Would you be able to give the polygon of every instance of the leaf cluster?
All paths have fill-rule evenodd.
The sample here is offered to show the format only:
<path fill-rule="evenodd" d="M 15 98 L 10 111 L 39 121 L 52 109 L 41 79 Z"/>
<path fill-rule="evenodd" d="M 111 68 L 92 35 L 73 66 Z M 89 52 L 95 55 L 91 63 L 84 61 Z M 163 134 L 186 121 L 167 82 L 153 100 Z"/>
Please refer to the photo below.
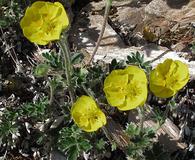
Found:
<path fill-rule="evenodd" d="M 21 107 L 19 110 L 19 116 L 25 118 L 30 118 L 34 121 L 43 121 L 46 117 L 47 115 L 46 110 L 49 103 L 47 98 L 45 98 L 40 100 L 35 103 L 29 102 L 31 103 L 27 103 L 22 106 Z"/>
<path fill-rule="evenodd" d="M 151 147 L 153 143 L 153 139 L 155 136 L 155 132 L 153 128 L 143 128 L 142 132 L 140 131 L 140 127 L 133 123 L 130 123 L 126 125 L 126 129 L 125 132 L 129 135 L 131 142 L 128 147 L 127 150 L 127 154 L 129 158 L 137 159 L 137 160 L 141 159 L 140 160 L 145 158 L 144 153 L 145 150 L 150 148 Z"/>
<path fill-rule="evenodd" d="M 4 1 L 6 0 L 0 0 L 0 27 L 6 27 L 18 22 L 22 15 L 23 9 L 22 11 L 21 4 L 17 1 L 19 0 Z"/>
<path fill-rule="evenodd" d="M 1 112 L 0 121 L 0 146 L 3 142 L 3 144 L 9 144 L 10 147 L 16 144 L 14 144 L 13 136 L 19 136 L 19 129 L 25 124 L 21 122 L 23 119 L 27 119 L 34 122 L 34 123 L 40 121 L 44 121 L 47 115 L 46 110 L 48 104 L 48 100 L 46 98 L 41 100 L 34 103 L 27 103 L 17 108 L 7 108 Z"/>
<path fill-rule="evenodd" d="M 134 53 L 131 53 L 131 55 L 127 56 L 127 60 L 126 63 L 128 64 L 132 64 L 137 65 L 141 68 L 143 69 L 148 73 L 150 72 L 152 68 L 150 62 L 151 61 L 145 61 L 144 58 L 144 54 L 142 54 L 142 55 L 138 52 Z"/>
<path fill-rule="evenodd" d="M 62 129 L 60 132 L 60 134 L 58 140 L 58 148 L 62 151 L 66 153 L 67 157 L 68 160 L 75 160 L 83 153 L 81 152 L 86 152 L 90 150 L 92 147 L 92 146 L 89 141 L 89 140 L 85 138 L 84 133 L 75 125 L 70 126 L 72 127 L 67 127 Z"/>
<path fill-rule="evenodd" d="M 0 118 L 0 147 L 3 144 L 8 144 L 8 146 L 10 146 L 14 145 L 14 142 L 12 138 L 12 135 L 16 135 L 18 132 L 19 126 L 17 125 L 17 121 L 19 114 L 16 112 L 12 110 L 6 109 L 3 111 L 2 112 Z"/>

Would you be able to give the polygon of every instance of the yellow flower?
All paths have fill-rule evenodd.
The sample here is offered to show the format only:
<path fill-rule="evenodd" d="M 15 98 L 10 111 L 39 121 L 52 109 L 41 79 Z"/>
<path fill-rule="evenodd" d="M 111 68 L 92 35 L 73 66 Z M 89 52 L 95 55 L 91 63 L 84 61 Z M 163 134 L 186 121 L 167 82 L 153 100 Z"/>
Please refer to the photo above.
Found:
<path fill-rule="evenodd" d="M 105 80 L 104 83 L 104 91 L 106 95 L 107 100 L 110 105 L 116 107 L 120 110 L 130 110 L 135 108 L 144 104 L 147 98 L 147 80 L 145 72 L 143 70 L 136 66 L 129 66 L 128 68 L 122 69 L 112 71 Z"/>
<path fill-rule="evenodd" d="M 156 96 L 162 98 L 167 98 L 171 97 L 176 94 L 179 90 L 185 86 L 189 79 L 189 71 L 187 65 L 177 60 L 167 59 L 162 63 L 158 64 L 156 68 L 150 72 L 150 89 L 153 93 Z"/>
<path fill-rule="evenodd" d="M 81 96 L 73 105 L 71 109 L 71 114 L 74 121 L 80 128 L 87 132 L 92 132 L 97 130 L 102 127 L 102 126 L 106 124 L 106 117 L 105 115 L 100 109 L 97 105 L 96 103 L 91 97 L 87 96 Z"/>
<path fill-rule="evenodd" d="M 64 29 L 69 26 L 69 21 L 65 10 L 62 4 L 58 2 L 53 3 L 51 2 L 38 1 L 33 3 L 30 7 L 28 7 L 23 18 L 22 19 L 20 23 L 20 25 L 23 31 L 24 36 L 30 41 L 36 43 L 40 45 L 45 45 L 54 40 L 58 40 L 63 29 Z"/>

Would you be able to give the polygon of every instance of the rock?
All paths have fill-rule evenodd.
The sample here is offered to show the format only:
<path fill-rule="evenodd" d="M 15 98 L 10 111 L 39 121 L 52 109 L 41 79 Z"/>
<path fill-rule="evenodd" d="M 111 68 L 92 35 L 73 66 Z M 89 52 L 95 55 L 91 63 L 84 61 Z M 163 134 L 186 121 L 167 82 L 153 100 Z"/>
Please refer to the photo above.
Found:
<path fill-rule="evenodd" d="M 166 46 L 171 47 L 176 44 L 180 44 L 182 43 L 184 44 L 183 48 L 180 49 L 180 51 L 190 44 L 194 41 L 195 41 L 194 37 L 193 28 L 193 23 L 191 23 L 195 21 L 195 7 L 194 9 L 195 2 L 193 1 L 175 0 L 175 3 L 168 0 L 167 1 L 161 0 L 154 0 L 148 4 L 145 8 L 145 20 L 144 20 L 147 27 L 151 29 L 149 30 L 158 37 L 158 44 Z"/>
<path fill-rule="evenodd" d="M 166 3 L 165 1 L 161 0 L 154 0 L 150 2 L 145 8 L 145 13 L 150 15 L 154 15 L 158 17 L 165 17 L 166 15 L 166 14 L 170 8 L 169 7 Z"/>
<path fill-rule="evenodd" d="M 154 0 L 150 1 L 135 1 L 138 3 L 132 3 L 128 4 L 128 2 L 124 2 L 124 4 L 118 5 L 122 2 L 115 2 L 114 5 L 117 9 L 116 13 L 110 16 L 110 25 L 113 26 L 118 33 L 124 39 L 126 44 L 130 45 L 139 46 L 140 39 L 136 40 L 136 34 L 146 32 L 146 26 L 148 34 L 143 35 L 143 40 L 144 39 L 150 42 L 155 42 L 161 45 L 165 46 L 170 47 L 174 44 L 180 43 L 181 42 L 185 44 L 184 48 L 193 41 L 195 41 L 193 37 L 193 23 L 195 20 L 195 11 L 194 4 L 195 6 L 195 1 L 191 1 L 177 0 L 178 2 L 173 3 L 168 0 Z M 153 35 L 154 39 L 148 38 L 148 35 Z M 136 26 L 133 30 L 131 28 L 132 24 Z M 131 31 L 128 34 L 127 31 Z M 131 42 L 134 41 L 134 43 Z"/>
<path fill-rule="evenodd" d="M 55 151 L 51 151 L 50 156 L 50 160 L 66 160 L 67 159 L 64 154 L 57 150 L 53 150 Z"/>
<path fill-rule="evenodd" d="M 117 51 L 119 52 L 114 52 L 106 54 L 97 54 L 95 57 L 95 61 L 100 60 L 102 60 L 106 62 L 111 62 L 111 60 L 115 58 L 118 60 L 126 60 L 126 58 L 129 54 L 130 56 L 132 52 L 135 53 L 138 51 L 139 52 L 142 54 L 144 54 L 145 60 L 145 61 L 149 61 L 152 60 L 160 55 L 164 52 L 165 52 L 165 48 L 158 50 L 158 48 L 155 49 L 153 45 L 152 47 L 149 46 L 145 47 L 141 47 L 143 48 L 137 47 L 138 48 L 134 47 L 135 48 L 131 47 L 126 49 L 121 49 Z M 157 64 L 164 62 L 163 61 L 168 58 L 175 60 L 179 60 L 187 64 L 188 65 L 190 74 L 193 79 L 195 78 L 195 69 L 194 71 L 195 65 L 195 61 L 190 61 L 181 56 L 184 56 L 182 55 L 189 54 L 184 52 L 169 51 L 167 54 L 162 57 L 151 64 L 154 68 Z"/>
<path fill-rule="evenodd" d="M 169 5 L 168 0 L 166 3 L 162 0 L 143 0 L 138 3 L 138 1 L 130 2 L 121 2 L 115 1 L 113 2 L 112 15 L 110 15 L 109 23 L 106 27 L 104 36 L 100 46 L 95 57 L 95 61 L 99 60 L 103 60 L 109 63 L 114 57 L 118 60 L 124 60 L 129 55 L 133 52 L 139 51 L 140 53 L 145 55 L 145 60 L 152 60 L 158 56 L 168 48 L 162 46 L 146 44 L 139 47 L 129 46 L 125 45 L 125 36 L 127 41 L 128 37 L 131 44 L 133 42 L 136 43 L 135 37 L 139 35 L 142 39 L 142 36 L 137 33 L 140 33 L 144 24 L 143 25 L 143 20 L 145 20 L 145 16 L 150 8 L 158 3 L 162 4 L 157 8 L 162 8 L 162 5 L 166 5 L 163 12 L 164 17 L 158 18 L 155 12 L 149 11 L 151 15 L 156 18 L 154 22 L 147 23 L 152 27 L 155 28 L 156 26 L 161 27 L 159 31 L 163 30 L 163 34 L 159 34 L 158 36 L 166 37 L 169 41 L 172 38 L 176 38 L 170 33 L 177 32 L 176 37 L 177 35 L 180 41 L 184 37 L 185 29 L 185 25 L 183 26 L 177 22 L 172 23 L 169 13 L 180 13 L 181 18 L 181 12 L 185 12 L 189 14 L 189 17 L 182 17 L 186 20 L 182 21 L 187 23 L 187 19 L 192 18 L 195 13 L 193 8 L 195 4 L 195 1 L 191 1 L 183 6 L 182 5 L 182 9 L 172 9 Z M 100 1 L 101 2 L 91 2 L 90 4 L 83 8 L 81 12 L 77 17 L 70 33 L 70 39 L 71 41 L 77 49 L 84 49 L 90 54 L 93 50 L 103 23 L 104 6 L 104 2 Z M 152 64 L 153 67 L 167 58 L 170 58 L 180 60 L 187 64 L 188 64 L 191 76 L 195 78 L 195 61 L 190 61 L 182 55 L 189 54 L 185 52 L 171 51 L 164 56 Z M 183 48 L 183 41 L 179 46 L 173 48 Z M 190 27 L 186 29 L 190 32 L 188 33 L 191 34 Z M 166 8 L 169 8 L 167 12 L 165 12 Z M 138 37 L 137 41 L 141 41 Z M 173 26 L 170 29 L 169 26 Z M 189 39 L 185 38 L 190 41 L 190 37 Z M 180 30 L 177 28 L 180 27 Z"/>
<path fill-rule="evenodd" d="M 146 5 L 146 1 L 145 3 L 143 2 L 138 4 L 138 1 L 134 1 L 130 3 L 128 1 L 122 2 L 115 1 L 113 4 L 114 8 L 115 6 L 117 10 L 117 12 L 112 15 L 109 16 L 109 25 L 111 25 L 114 30 L 118 33 L 123 40 L 126 45 L 131 46 L 140 46 L 144 44 L 145 43 L 143 38 L 142 35 L 140 35 L 142 32 L 142 28 L 144 24 L 144 8 Z M 141 44 L 140 42 L 141 40 Z"/>
<path fill-rule="evenodd" d="M 76 47 L 79 50 L 83 48 L 87 50 L 90 53 L 92 53 L 98 38 L 103 22 L 103 16 L 104 12 L 103 7 L 104 9 L 104 3 L 100 2 L 96 3 L 97 2 L 92 2 L 84 8 L 82 10 L 80 14 L 75 20 L 76 22 L 72 28 L 70 32 L 70 40 Z M 102 52 L 104 53 L 109 52 L 110 48 L 111 46 L 113 50 L 118 50 L 125 47 L 125 45 L 122 40 L 117 34 L 111 27 L 112 26 L 107 25 L 104 34 L 101 44 L 98 50 L 98 52 Z"/>

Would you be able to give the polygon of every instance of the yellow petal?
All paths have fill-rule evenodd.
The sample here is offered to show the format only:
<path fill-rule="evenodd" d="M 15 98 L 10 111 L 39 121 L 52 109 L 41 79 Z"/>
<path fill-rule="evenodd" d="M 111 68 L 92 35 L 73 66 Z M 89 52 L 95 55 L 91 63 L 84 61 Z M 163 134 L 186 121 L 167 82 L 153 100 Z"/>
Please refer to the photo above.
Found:
<path fill-rule="evenodd" d="M 58 18 L 59 16 L 59 21 L 61 22 L 62 26 L 63 29 L 69 26 L 69 19 L 65 10 L 62 4 L 58 2 L 53 3 L 60 8 L 58 11 L 58 16 L 59 14 Z"/>
<path fill-rule="evenodd" d="M 34 43 L 36 43 L 40 45 L 45 45 L 49 43 L 48 41 L 44 40 L 44 36 L 45 36 L 43 32 L 35 30 L 34 28 L 26 27 L 23 29 L 23 32 L 26 38 L 27 36 L 29 40 L 30 41 Z M 32 33 L 33 30 L 33 35 Z"/>
<path fill-rule="evenodd" d="M 57 18 L 58 11 L 60 8 L 53 3 L 49 2 L 46 2 L 44 6 L 43 7 L 39 9 L 39 14 L 42 15 L 43 19 L 47 22 L 48 21 L 50 21 L 56 18 Z"/>
<path fill-rule="evenodd" d="M 165 86 L 166 84 L 165 78 L 162 74 L 161 75 L 157 69 L 155 69 L 151 71 L 150 74 L 150 84 L 156 85 L 159 86 Z"/>
<path fill-rule="evenodd" d="M 127 95 L 123 93 L 119 93 L 119 91 L 111 92 L 113 91 L 105 91 L 107 100 L 110 105 L 115 107 L 116 106 L 122 105 L 125 101 L 125 97 Z"/>
<path fill-rule="evenodd" d="M 87 132 L 92 132 L 97 130 L 102 127 L 102 126 L 106 124 L 106 117 L 102 111 L 99 108 L 96 104 L 94 100 L 90 97 L 86 96 L 81 96 L 81 97 L 77 99 L 77 100 L 74 104 L 71 109 L 71 115 L 75 123 L 83 130 Z"/>
<path fill-rule="evenodd" d="M 124 74 L 124 70 L 114 70 L 107 76 L 104 82 L 104 91 L 106 95 L 108 102 L 111 106 L 117 106 L 123 104 L 125 99 L 126 91 L 126 86 L 128 82 L 128 74 Z"/>
<path fill-rule="evenodd" d="M 140 81 L 144 83 L 147 83 L 147 80 L 145 72 L 140 68 L 136 66 L 129 66 L 124 70 L 129 76 L 129 82 L 131 80 L 135 80 Z"/>
<path fill-rule="evenodd" d="M 48 24 L 48 25 L 44 27 L 47 27 L 42 30 L 45 32 L 44 40 L 45 39 L 48 41 L 52 41 L 60 39 L 60 35 L 62 30 L 62 26 L 60 25 L 52 24 Z M 52 26 L 47 26 L 50 25 Z M 49 29 L 50 28 L 52 29 Z"/>
<path fill-rule="evenodd" d="M 136 82 L 136 83 L 133 84 L 129 86 L 129 92 L 126 97 L 125 102 L 125 103 L 119 106 L 118 107 L 119 110 L 124 110 L 122 111 L 129 110 L 130 110 L 143 105 L 145 102 L 147 98 L 147 85 L 145 84 Z M 134 90 L 133 92 L 131 91 Z"/>
<path fill-rule="evenodd" d="M 177 93 L 173 90 L 169 88 L 158 86 L 152 85 L 151 83 L 150 88 L 150 90 L 153 92 L 156 97 L 163 98 L 167 98 L 171 97 Z"/>
<path fill-rule="evenodd" d="M 86 129 L 85 130 L 85 131 L 90 132 L 96 131 L 104 125 L 106 124 L 106 117 L 104 113 L 100 110 L 99 110 L 93 114 L 97 115 L 93 118 L 90 118 L 89 123 L 90 123 L 90 127 Z"/>
<path fill-rule="evenodd" d="M 172 66 L 173 62 L 173 60 L 171 59 L 166 59 L 164 62 L 157 65 L 156 69 L 159 73 L 160 74 L 163 76 L 166 76 L 167 74 L 167 72 L 168 74 L 171 66 Z"/>
<path fill-rule="evenodd" d="M 177 66 L 177 74 L 178 78 L 180 81 L 184 81 L 187 83 L 186 81 L 190 80 L 189 79 L 189 70 L 188 66 L 180 61 L 176 60 L 175 62 Z"/>
<path fill-rule="evenodd" d="M 24 16 L 21 20 L 20 24 L 22 29 L 23 29 L 24 36 L 30 40 L 32 42 L 42 45 L 44 45 L 54 40 L 58 40 L 63 29 L 67 27 L 69 24 L 68 17 L 64 8 L 59 2 L 51 3 L 53 2 L 36 1 L 38 2 L 35 2 L 29 7 L 27 9 Z M 39 35 L 40 37 L 37 36 Z"/>
<path fill-rule="evenodd" d="M 147 97 L 147 78 L 145 73 L 143 70 L 136 66 L 130 66 L 122 70 L 115 70 L 111 72 L 105 80 L 104 83 L 104 90 L 108 102 L 111 106 L 118 107 L 119 110 L 129 110 L 138 107 L 139 105 L 143 105 Z"/>
<path fill-rule="evenodd" d="M 168 98 L 176 94 L 181 88 L 185 86 L 189 79 L 189 71 L 187 65 L 186 65 L 180 61 L 176 61 L 169 59 L 168 59 L 164 61 L 164 62 L 157 65 L 156 69 L 153 70 L 150 75 L 150 89 L 154 94 L 155 96 L 163 98 Z"/>
<path fill-rule="evenodd" d="M 106 88 L 111 86 L 115 87 L 113 86 L 125 86 L 128 82 L 128 74 L 125 74 L 124 70 L 115 70 L 111 72 L 106 78 L 104 82 L 104 87 Z"/>

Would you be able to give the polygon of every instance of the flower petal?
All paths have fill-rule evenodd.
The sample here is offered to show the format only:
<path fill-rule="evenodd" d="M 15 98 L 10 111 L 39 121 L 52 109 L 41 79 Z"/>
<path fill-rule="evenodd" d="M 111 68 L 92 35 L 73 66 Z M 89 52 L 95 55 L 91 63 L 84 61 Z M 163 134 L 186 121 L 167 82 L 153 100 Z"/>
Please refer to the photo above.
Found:
<path fill-rule="evenodd" d="M 87 132 L 92 132 L 97 130 L 102 127 L 102 126 L 106 124 L 106 117 L 105 115 L 96 104 L 94 100 L 90 97 L 86 96 L 81 96 L 74 104 L 71 109 L 71 115 L 75 123 L 82 129 Z"/>
<path fill-rule="evenodd" d="M 179 90 L 185 86 L 189 79 L 189 71 L 187 65 L 186 65 L 180 61 L 176 60 L 176 61 L 170 59 L 166 59 L 163 63 L 158 64 L 156 68 L 150 73 L 150 89 L 153 93 L 156 96 L 162 98 L 168 98 L 174 96 L 178 91 Z"/>
<path fill-rule="evenodd" d="M 69 23 L 68 17 L 64 8 L 63 5 L 58 2 L 53 3 L 51 2 L 38 1 L 36 2 L 35 2 L 29 7 L 27 9 L 24 16 L 21 20 L 20 25 L 23 30 L 24 36 L 30 40 L 32 42 L 36 43 L 40 45 L 45 45 L 54 40 L 58 40 L 63 29 L 67 27 Z"/>

